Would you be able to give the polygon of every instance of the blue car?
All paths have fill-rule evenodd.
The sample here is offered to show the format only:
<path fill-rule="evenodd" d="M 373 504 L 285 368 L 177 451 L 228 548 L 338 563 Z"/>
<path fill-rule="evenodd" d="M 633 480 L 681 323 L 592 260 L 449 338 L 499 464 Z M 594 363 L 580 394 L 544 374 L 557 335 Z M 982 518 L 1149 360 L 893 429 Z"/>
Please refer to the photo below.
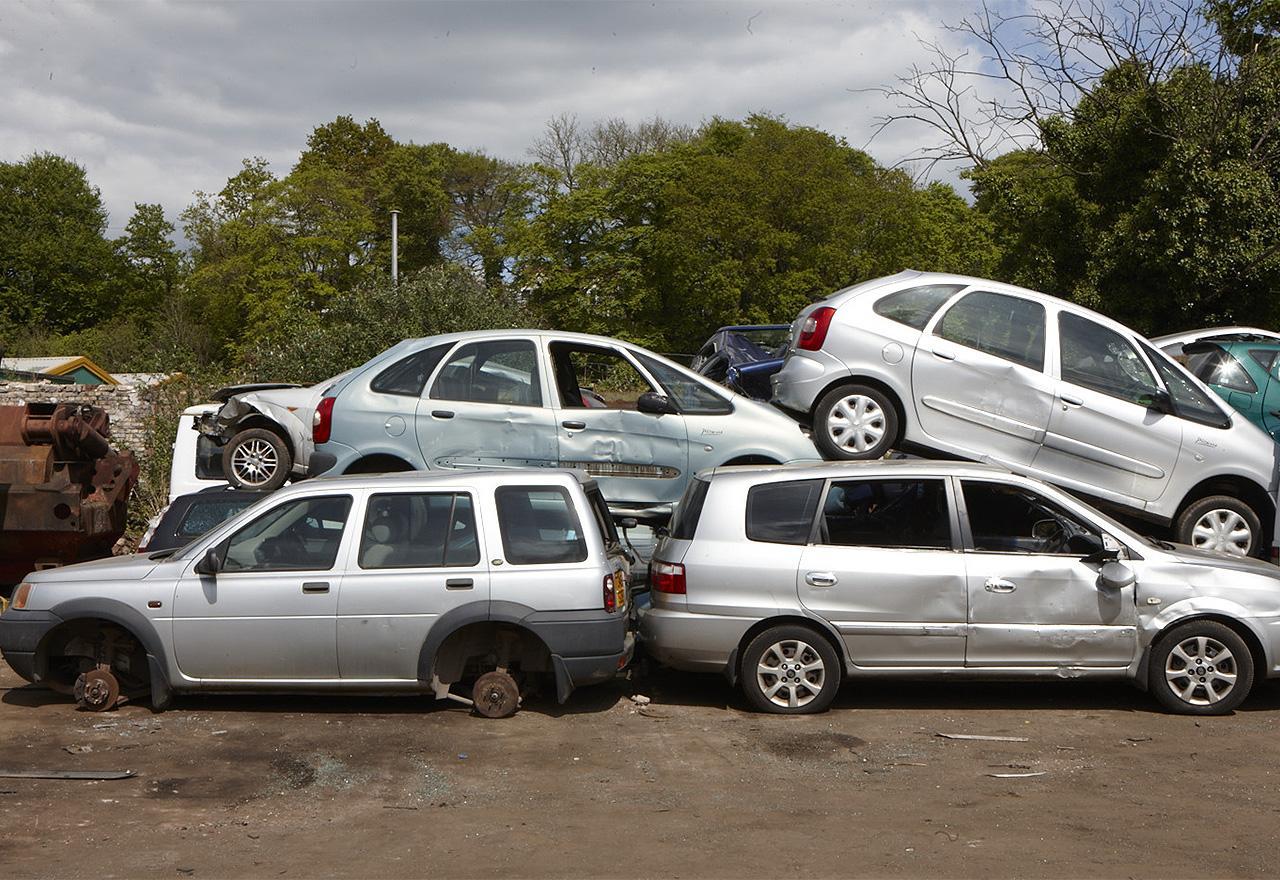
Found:
<path fill-rule="evenodd" d="M 769 325 L 742 325 L 721 327 L 707 340 L 694 357 L 691 366 L 696 372 L 722 384 L 739 393 L 757 400 L 768 401 L 771 394 L 770 377 L 781 368 L 789 340 L 791 326 L 783 324 Z"/>

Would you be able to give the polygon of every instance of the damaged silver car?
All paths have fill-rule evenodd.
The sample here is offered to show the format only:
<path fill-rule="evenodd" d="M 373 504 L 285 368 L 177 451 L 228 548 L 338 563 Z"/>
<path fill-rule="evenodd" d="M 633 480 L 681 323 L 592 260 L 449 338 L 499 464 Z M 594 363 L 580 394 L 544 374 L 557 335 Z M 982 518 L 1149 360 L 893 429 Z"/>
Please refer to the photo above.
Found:
<path fill-rule="evenodd" d="M 783 468 L 727 468 L 699 474 L 692 482 L 672 527 L 655 552 L 650 566 L 651 606 L 642 610 L 641 633 L 648 654 L 676 669 L 725 673 L 759 711 L 793 714 L 825 710 L 844 681 L 863 677 L 987 679 L 1126 679 L 1149 692 L 1169 711 L 1197 715 L 1226 714 L 1244 701 L 1255 681 L 1280 676 L 1280 570 L 1266 563 L 1145 539 L 1074 497 L 1043 482 L 981 464 L 902 460 Z"/>

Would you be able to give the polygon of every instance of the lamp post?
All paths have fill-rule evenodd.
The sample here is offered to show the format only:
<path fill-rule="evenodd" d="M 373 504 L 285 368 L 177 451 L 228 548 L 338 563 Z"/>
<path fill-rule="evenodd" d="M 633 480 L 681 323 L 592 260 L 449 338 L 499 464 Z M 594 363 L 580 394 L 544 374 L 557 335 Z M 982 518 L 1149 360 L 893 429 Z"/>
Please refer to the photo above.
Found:
<path fill-rule="evenodd" d="M 400 211 L 394 208 L 391 212 L 391 274 L 393 285 L 398 284 L 398 218 Z"/>

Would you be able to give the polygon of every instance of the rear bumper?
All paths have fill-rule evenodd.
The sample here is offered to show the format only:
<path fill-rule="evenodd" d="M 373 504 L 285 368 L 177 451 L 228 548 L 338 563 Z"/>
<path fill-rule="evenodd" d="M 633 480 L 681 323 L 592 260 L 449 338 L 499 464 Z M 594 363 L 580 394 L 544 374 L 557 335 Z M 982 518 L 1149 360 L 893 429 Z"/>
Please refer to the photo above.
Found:
<path fill-rule="evenodd" d="M 550 652 L 556 680 L 558 700 L 563 703 L 575 688 L 612 680 L 627 664 L 633 655 L 635 640 L 629 629 L 629 615 L 625 612 L 582 611 L 534 613 L 522 622 L 543 640 Z"/>
<path fill-rule="evenodd" d="M 842 362 L 824 352 L 795 353 L 788 357 L 780 370 L 771 376 L 772 403 L 787 411 L 808 416 L 822 391 L 836 378 L 848 374 L 848 370 Z"/>
<path fill-rule="evenodd" d="M 0 618 L 0 655 L 20 677 L 28 681 L 35 681 L 34 661 L 37 648 L 47 633 L 64 621 L 52 612 L 19 610 L 10 608 Z"/>
<path fill-rule="evenodd" d="M 647 654 L 663 665 L 682 670 L 719 673 L 723 672 L 747 631 L 759 619 L 695 613 L 652 607 L 644 611 L 640 619 L 640 636 Z"/>

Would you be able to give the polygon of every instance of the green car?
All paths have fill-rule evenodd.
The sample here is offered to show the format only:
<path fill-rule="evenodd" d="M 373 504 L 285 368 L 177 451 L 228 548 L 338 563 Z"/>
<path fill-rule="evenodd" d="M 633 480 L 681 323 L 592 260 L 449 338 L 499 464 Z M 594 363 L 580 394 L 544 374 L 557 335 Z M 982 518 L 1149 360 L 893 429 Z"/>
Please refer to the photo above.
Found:
<path fill-rule="evenodd" d="M 1183 347 L 1183 354 L 1188 368 L 1231 406 L 1280 442 L 1280 343 L 1220 340 L 1197 342 Z"/>

